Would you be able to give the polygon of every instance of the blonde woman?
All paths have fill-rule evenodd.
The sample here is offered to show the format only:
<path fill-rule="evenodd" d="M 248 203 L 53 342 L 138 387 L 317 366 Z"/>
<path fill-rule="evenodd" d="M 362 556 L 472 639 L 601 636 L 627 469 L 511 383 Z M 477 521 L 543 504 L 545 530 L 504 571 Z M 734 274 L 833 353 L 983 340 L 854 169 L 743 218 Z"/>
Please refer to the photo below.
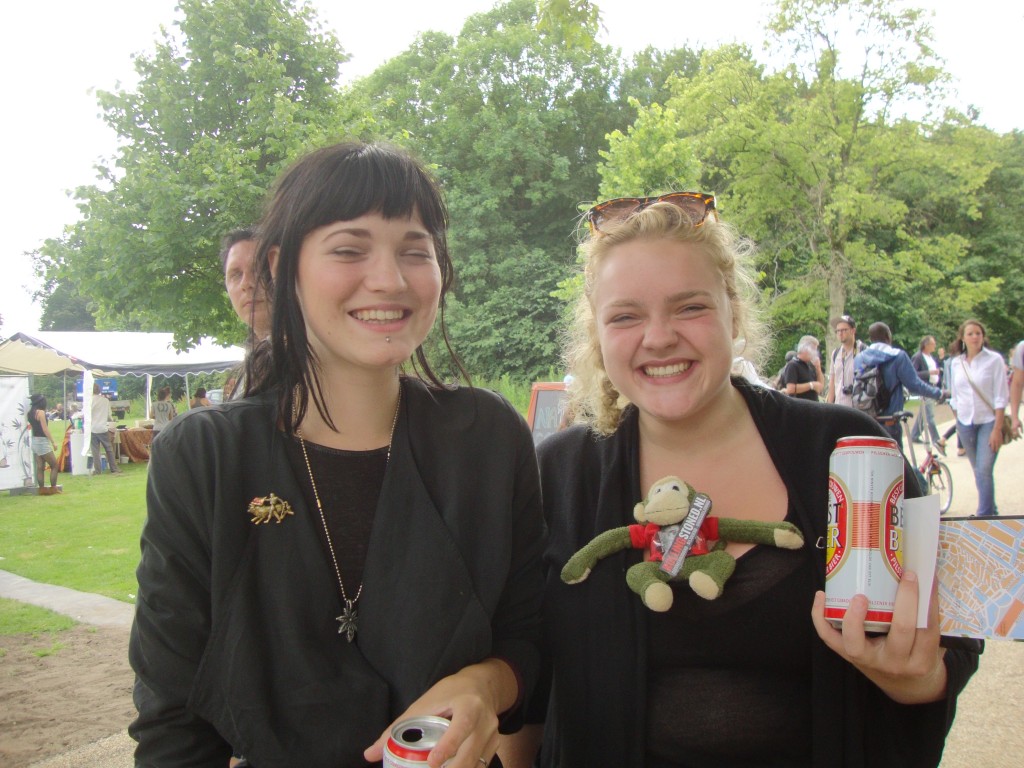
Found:
<path fill-rule="evenodd" d="M 941 648 L 935 600 L 927 629 L 915 629 L 918 580 L 908 572 L 900 584 L 894 625 L 888 636 L 870 636 L 865 632 L 866 599 L 854 598 L 841 633 L 824 620 L 825 553 L 814 544 L 826 536 L 828 457 L 841 436 L 884 434 L 877 422 L 850 408 L 792 398 L 729 375 L 735 354 L 757 360 L 766 337 L 756 306 L 757 291 L 747 264 L 752 248 L 717 218 L 711 195 L 677 193 L 657 198 L 627 198 L 595 206 L 588 215 L 591 233 L 585 244 L 585 291 L 577 306 L 566 363 L 574 373 L 573 401 L 579 423 L 546 439 L 538 448 L 549 537 L 545 629 L 553 680 L 541 764 L 575 767 L 661 768 L 734 765 L 900 768 L 938 765 L 957 695 L 977 666 L 977 649 L 950 651 Z M 599 533 L 632 522 L 633 507 L 657 479 L 675 474 L 712 498 L 714 515 L 797 525 L 807 544 L 798 550 L 730 543 L 725 549 L 737 559 L 735 572 L 718 599 L 704 600 L 684 582 L 671 584 L 675 598 L 667 612 L 650 611 L 627 587 L 624 573 L 643 556 L 635 549 L 604 559 L 581 584 L 562 584 L 558 574 L 570 556 Z"/>

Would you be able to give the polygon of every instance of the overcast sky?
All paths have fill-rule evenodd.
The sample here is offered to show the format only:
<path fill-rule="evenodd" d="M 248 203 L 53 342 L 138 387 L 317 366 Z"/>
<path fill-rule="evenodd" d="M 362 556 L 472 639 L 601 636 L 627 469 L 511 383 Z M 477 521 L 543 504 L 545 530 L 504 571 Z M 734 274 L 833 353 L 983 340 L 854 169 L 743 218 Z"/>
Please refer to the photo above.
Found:
<path fill-rule="evenodd" d="M 2 135 L 8 155 L 4 158 L 3 225 L 0 234 L 0 336 L 38 329 L 39 309 L 29 298 L 37 286 L 26 251 L 38 248 L 46 238 L 58 236 L 78 216 L 67 190 L 95 181 L 94 163 L 113 154 L 116 136 L 100 121 L 93 88 L 109 90 L 134 81 L 131 54 L 151 52 L 160 24 L 169 25 L 175 18 L 176 0 L 37 0 L 12 4 L 5 9 L 0 41 L 6 95 Z M 933 24 L 937 51 L 956 80 L 958 106 L 973 104 L 981 110 L 981 122 L 1000 133 L 1024 128 L 1024 100 L 1019 80 L 1020 52 L 1024 38 L 1024 9 L 1004 0 L 921 0 L 918 5 L 936 10 Z M 765 3 L 760 0 L 718 0 L 700 3 L 659 0 L 597 0 L 604 14 L 603 42 L 630 52 L 651 45 L 661 48 L 708 46 L 734 40 L 749 43 L 760 57 Z M 468 15 L 491 8 L 494 0 L 445 0 L 437 4 L 414 0 L 390 0 L 386 3 L 337 0 L 312 0 L 325 26 L 333 29 L 352 61 L 343 66 L 343 79 L 363 75 L 407 47 L 419 32 L 431 29 L 457 34 Z"/>

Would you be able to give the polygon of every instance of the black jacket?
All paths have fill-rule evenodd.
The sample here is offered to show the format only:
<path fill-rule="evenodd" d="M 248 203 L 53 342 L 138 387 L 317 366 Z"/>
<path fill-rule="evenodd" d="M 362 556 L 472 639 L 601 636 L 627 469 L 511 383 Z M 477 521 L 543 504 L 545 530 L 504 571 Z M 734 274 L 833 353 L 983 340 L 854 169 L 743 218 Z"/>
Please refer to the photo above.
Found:
<path fill-rule="evenodd" d="M 641 768 L 645 765 L 647 609 L 625 586 L 624 571 L 642 556 L 636 549 L 605 558 L 584 583 L 569 586 L 560 582 L 559 571 L 570 555 L 600 532 L 631 523 L 633 504 L 640 499 L 637 412 L 629 407 L 620 428 L 612 436 L 600 437 L 579 426 L 547 438 L 539 447 L 545 513 L 549 526 L 549 546 L 544 556 L 548 571 L 544 613 L 546 655 L 553 669 L 553 691 L 547 708 L 542 765 L 566 768 L 601 766 Z M 959 693 L 977 667 L 979 643 L 967 641 L 968 650 L 949 650 L 945 656 L 949 675 L 947 699 L 933 704 L 904 707 L 895 703 L 815 637 L 812 664 L 812 753 L 815 768 L 911 768 L 937 765 Z M 742 393 L 770 456 L 787 489 L 807 544 L 812 546 L 826 535 L 828 463 L 838 437 L 884 434 L 874 420 L 849 407 L 807 402 L 734 379 L 732 384 Z M 824 553 L 819 553 L 820 567 L 806 570 L 814 576 L 807 593 L 824 588 Z M 530 720 L 543 720 L 540 690 Z"/>
<path fill-rule="evenodd" d="M 928 364 L 923 352 L 919 350 L 910 358 L 914 369 L 917 373 L 919 378 L 926 383 L 930 383 L 930 376 Z"/>
<path fill-rule="evenodd" d="M 366 559 L 357 642 L 350 644 L 337 632 L 340 601 L 335 576 L 318 535 L 316 511 L 308 509 L 287 458 L 274 395 L 263 395 L 179 416 L 153 443 L 147 495 L 149 514 L 143 533 L 136 617 L 130 640 L 130 660 L 136 672 L 135 701 L 140 714 L 129 730 L 138 741 L 137 766 L 226 766 L 232 746 L 259 768 L 366 765 L 360 753 L 414 700 L 440 678 L 492 655 L 510 660 L 529 689 L 537 671 L 543 530 L 535 454 L 527 425 L 507 402 L 483 390 L 437 391 L 405 379 L 401 408 Z M 249 500 L 274 492 L 295 510 L 280 523 L 253 524 L 247 511 Z"/>

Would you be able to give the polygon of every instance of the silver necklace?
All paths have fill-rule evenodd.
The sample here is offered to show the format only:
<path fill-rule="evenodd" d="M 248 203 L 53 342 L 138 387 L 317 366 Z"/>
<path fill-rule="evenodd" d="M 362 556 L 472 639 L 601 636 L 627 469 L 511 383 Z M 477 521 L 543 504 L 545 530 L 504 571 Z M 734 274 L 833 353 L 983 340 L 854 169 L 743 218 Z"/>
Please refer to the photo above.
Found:
<path fill-rule="evenodd" d="M 348 642 L 352 643 L 358 630 L 358 612 L 356 606 L 363 590 L 364 582 L 361 582 L 354 597 L 348 598 L 323 508 L 311 467 L 305 442 L 298 427 L 294 433 L 299 441 L 327 544 L 343 603 L 343 612 L 335 618 L 339 623 L 338 634 L 344 634 Z M 389 437 L 386 458 L 386 467 L 389 462 L 394 434 L 397 423 L 401 399 L 401 386 L 399 390 Z M 293 402 L 293 419 L 296 412 Z"/>

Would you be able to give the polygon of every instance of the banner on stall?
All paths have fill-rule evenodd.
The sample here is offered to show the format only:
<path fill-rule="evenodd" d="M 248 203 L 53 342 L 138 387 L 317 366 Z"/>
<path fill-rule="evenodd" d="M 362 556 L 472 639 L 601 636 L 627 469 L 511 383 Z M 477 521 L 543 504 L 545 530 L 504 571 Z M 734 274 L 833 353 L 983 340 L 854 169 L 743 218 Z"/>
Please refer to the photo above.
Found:
<path fill-rule="evenodd" d="M 33 462 L 30 439 L 31 432 L 27 420 L 27 409 L 29 405 L 29 377 L 19 376 L 0 376 L 0 490 L 8 490 L 33 484 Z"/>

